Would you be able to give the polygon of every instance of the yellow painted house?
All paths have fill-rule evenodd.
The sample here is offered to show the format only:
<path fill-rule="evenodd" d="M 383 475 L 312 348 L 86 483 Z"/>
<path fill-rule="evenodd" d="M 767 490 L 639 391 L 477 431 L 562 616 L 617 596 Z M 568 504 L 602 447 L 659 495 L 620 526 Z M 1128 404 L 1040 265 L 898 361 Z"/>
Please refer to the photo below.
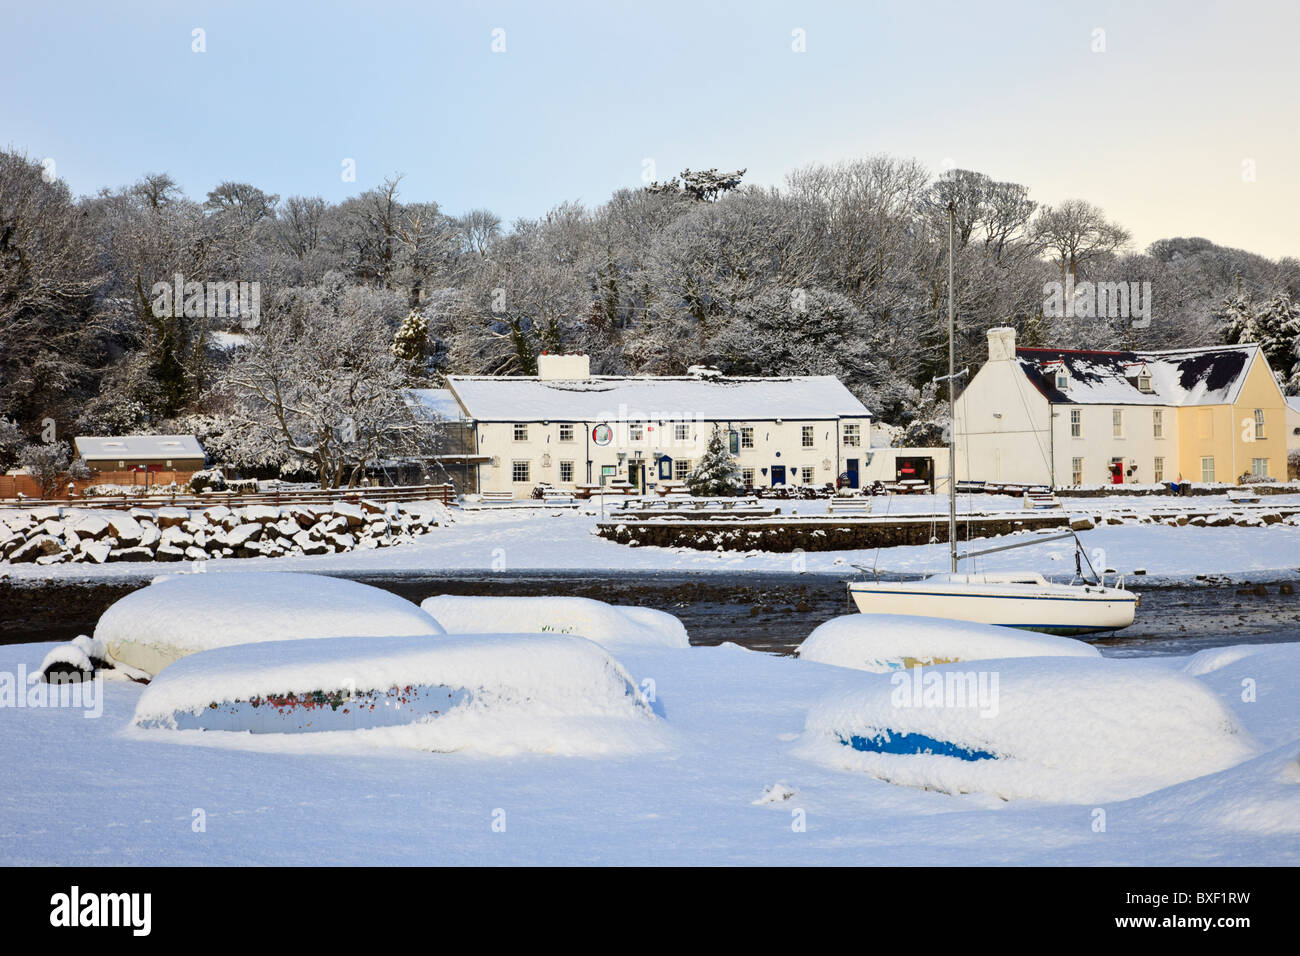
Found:
<path fill-rule="evenodd" d="M 1139 352 L 1017 347 L 1013 328 L 989 329 L 989 360 L 974 376 L 956 403 L 955 416 L 961 450 L 958 477 L 995 482 L 1045 483 L 1057 488 L 1112 484 L 1156 484 L 1177 481 L 1235 483 L 1245 474 L 1287 480 L 1288 404 L 1261 349 L 1253 344 Z"/>
<path fill-rule="evenodd" d="M 1262 351 L 1252 344 L 1247 363 L 1221 402 L 1191 403 L 1178 408 L 1180 443 L 1179 467 L 1186 480 L 1230 482 L 1246 474 L 1271 477 L 1280 480 L 1287 479 L 1287 406 L 1285 398 Z"/>

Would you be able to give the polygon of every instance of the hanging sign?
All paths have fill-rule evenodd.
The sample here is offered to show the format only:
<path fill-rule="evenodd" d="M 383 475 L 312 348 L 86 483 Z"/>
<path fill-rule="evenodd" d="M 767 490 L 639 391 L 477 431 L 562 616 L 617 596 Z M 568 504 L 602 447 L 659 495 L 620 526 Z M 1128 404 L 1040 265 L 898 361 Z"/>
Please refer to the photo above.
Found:
<path fill-rule="evenodd" d="M 601 446 L 609 445 L 613 438 L 613 432 L 609 425 L 603 424 L 599 424 L 593 427 L 591 434 L 592 440 L 596 445 Z"/>

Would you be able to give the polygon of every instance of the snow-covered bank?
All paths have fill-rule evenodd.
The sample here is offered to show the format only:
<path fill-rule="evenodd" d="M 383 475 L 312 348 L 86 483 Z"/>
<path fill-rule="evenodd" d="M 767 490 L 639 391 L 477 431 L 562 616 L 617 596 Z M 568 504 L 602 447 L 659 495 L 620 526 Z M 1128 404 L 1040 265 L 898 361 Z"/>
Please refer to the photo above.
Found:
<path fill-rule="evenodd" d="M 315 556 L 299 555 L 208 563 L 209 573 L 258 569 L 313 571 L 337 574 L 398 574 L 448 571 L 602 570 L 607 571 L 755 571 L 850 575 L 856 563 L 894 573 L 929 573 L 947 568 L 943 547 L 917 546 L 803 554 L 705 552 L 688 549 L 632 548 L 599 538 L 593 533 L 600 513 L 593 505 L 579 510 L 510 510 L 454 513 L 455 522 L 400 547 Z M 1106 525 L 1079 534 L 1098 562 L 1127 575 L 1138 569 L 1146 571 L 1145 584 L 1185 580 L 1200 574 L 1293 575 L 1300 564 L 1300 528 L 1284 524 L 1253 527 L 1174 527 L 1154 523 Z M 144 564 L 5 566 L 0 574 L 16 581 L 140 578 L 175 569 L 176 565 Z M 981 563 L 981 567 L 1011 570 L 1032 569 L 1069 576 L 1074 566 L 1067 543 L 1058 542 L 998 554 Z M 896 513 L 931 510 L 936 501 L 925 496 L 905 496 L 889 503 Z M 1019 500 L 992 496 L 978 501 L 979 507 L 1019 508 Z M 1088 499 L 1092 507 L 1110 508 L 1105 499 Z M 781 503 L 785 506 L 820 505 L 824 513 L 824 502 Z"/>
<path fill-rule="evenodd" d="M 810 711 L 822 700 L 889 677 L 724 647 L 622 650 L 616 655 L 636 684 L 651 693 L 669 740 L 661 752 L 602 757 L 512 756 L 411 752 L 294 753 L 158 744 L 126 733 L 145 688 L 121 680 L 104 684 L 103 717 L 88 721 L 76 709 L 3 709 L 0 753 L 15 771 L 0 797 L 0 862 L 8 864 L 450 864 L 1028 864 L 1202 864 L 1295 865 L 1300 863 L 1300 723 L 1300 645 L 1259 646 L 1143 665 L 1173 675 L 1195 675 L 1261 748 L 1244 763 L 1128 799 L 1047 804 L 976 794 L 957 796 L 897 785 L 803 759 L 797 751 Z M 34 667 L 51 646 L 0 646 L 0 673 Z"/>

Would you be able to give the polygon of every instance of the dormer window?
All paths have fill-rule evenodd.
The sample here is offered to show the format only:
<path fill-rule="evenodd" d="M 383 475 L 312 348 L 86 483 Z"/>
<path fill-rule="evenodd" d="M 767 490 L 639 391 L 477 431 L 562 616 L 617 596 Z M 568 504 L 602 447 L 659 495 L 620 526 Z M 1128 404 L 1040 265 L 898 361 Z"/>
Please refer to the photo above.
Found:
<path fill-rule="evenodd" d="M 1152 393 L 1153 391 L 1151 384 L 1151 376 L 1148 374 L 1140 374 L 1137 378 L 1137 386 L 1139 390 L 1144 393 Z"/>
<path fill-rule="evenodd" d="M 1069 381 L 1069 377 L 1067 372 L 1063 367 L 1056 372 L 1055 379 L 1056 388 L 1063 391 L 1068 389 Z"/>

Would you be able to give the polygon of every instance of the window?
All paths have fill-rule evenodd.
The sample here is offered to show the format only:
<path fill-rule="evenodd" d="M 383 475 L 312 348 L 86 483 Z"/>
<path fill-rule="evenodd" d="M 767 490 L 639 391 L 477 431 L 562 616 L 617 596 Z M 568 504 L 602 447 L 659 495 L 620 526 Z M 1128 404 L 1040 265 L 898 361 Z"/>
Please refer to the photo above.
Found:
<path fill-rule="evenodd" d="M 629 423 L 628 430 L 628 435 L 629 441 L 638 442 L 643 440 L 644 434 L 644 427 L 643 423 Z"/>
<path fill-rule="evenodd" d="M 1153 410 L 1153 437 L 1159 439 L 1164 437 L 1163 432 L 1163 412 L 1160 408 Z"/>
<path fill-rule="evenodd" d="M 1155 457 L 1153 469 L 1153 481 L 1157 483 L 1163 482 L 1164 478 L 1164 457 Z"/>
<path fill-rule="evenodd" d="M 1251 475 L 1258 477 L 1268 477 L 1269 473 L 1268 464 L 1269 460 L 1266 458 L 1252 458 Z"/>
<path fill-rule="evenodd" d="M 1201 458 L 1201 478 L 1202 482 L 1211 483 L 1215 481 L 1215 460 L 1213 456 L 1205 456 Z"/>
<path fill-rule="evenodd" d="M 814 430 L 814 426 L 802 426 L 802 448 L 810 448 L 814 447 L 815 439 Z"/>
<path fill-rule="evenodd" d="M 559 441 L 564 442 L 570 442 L 574 441 L 574 425 L 571 423 L 561 423 L 559 426 Z"/>
<path fill-rule="evenodd" d="M 574 467 L 574 462 L 570 460 L 561 460 L 559 463 L 559 481 L 565 483 L 570 483 L 573 481 Z"/>
<path fill-rule="evenodd" d="M 1074 457 L 1072 460 L 1072 484 L 1075 486 L 1081 486 L 1083 483 L 1083 467 L 1084 459 L 1080 457 Z"/>
<path fill-rule="evenodd" d="M 754 480 L 755 472 L 754 468 L 741 468 L 742 479 L 746 490 L 751 490 L 754 486 Z"/>
<path fill-rule="evenodd" d="M 1070 412 L 1070 433 L 1072 438 L 1081 438 L 1081 409 L 1072 409 Z"/>
<path fill-rule="evenodd" d="M 530 462 L 527 460 L 516 460 L 512 462 L 512 481 L 517 482 L 530 482 Z"/>
<path fill-rule="evenodd" d="M 1150 375 L 1139 375 L 1137 378 L 1137 386 L 1139 390 L 1144 393 L 1152 393 L 1151 380 Z"/>
<path fill-rule="evenodd" d="M 689 441 L 691 437 L 690 432 L 690 423 L 676 423 L 674 429 L 674 439 L 678 442 L 685 442 Z"/>
<path fill-rule="evenodd" d="M 857 423 L 846 423 L 843 427 L 843 445 L 851 447 L 860 447 L 860 425 Z"/>
<path fill-rule="evenodd" d="M 684 481 L 688 477 L 692 470 L 692 464 L 689 460 L 677 459 L 674 462 L 674 478 L 678 481 Z"/>
<path fill-rule="evenodd" d="M 742 427 L 740 430 L 740 445 L 742 449 L 748 448 L 750 449 L 754 448 L 754 429 L 751 427 Z"/>
<path fill-rule="evenodd" d="M 515 423 L 513 427 L 513 440 L 517 442 L 528 441 L 528 425 L 525 423 Z"/>
<path fill-rule="evenodd" d="M 1123 410 L 1119 408 L 1112 409 L 1113 438 L 1124 438 L 1123 427 Z"/>
<path fill-rule="evenodd" d="M 801 478 L 804 483 L 811 483 L 814 479 L 814 468 L 810 467 L 803 467 L 801 470 Z"/>
<path fill-rule="evenodd" d="M 1254 437 L 1257 441 L 1265 439 L 1265 422 L 1263 409 L 1254 409 L 1254 421 L 1255 425 L 1254 432 Z"/>
<path fill-rule="evenodd" d="M 1069 380 L 1068 373 L 1063 369 L 1057 371 L 1056 376 L 1056 388 L 1063 391 L 1068 388 Z"/>

